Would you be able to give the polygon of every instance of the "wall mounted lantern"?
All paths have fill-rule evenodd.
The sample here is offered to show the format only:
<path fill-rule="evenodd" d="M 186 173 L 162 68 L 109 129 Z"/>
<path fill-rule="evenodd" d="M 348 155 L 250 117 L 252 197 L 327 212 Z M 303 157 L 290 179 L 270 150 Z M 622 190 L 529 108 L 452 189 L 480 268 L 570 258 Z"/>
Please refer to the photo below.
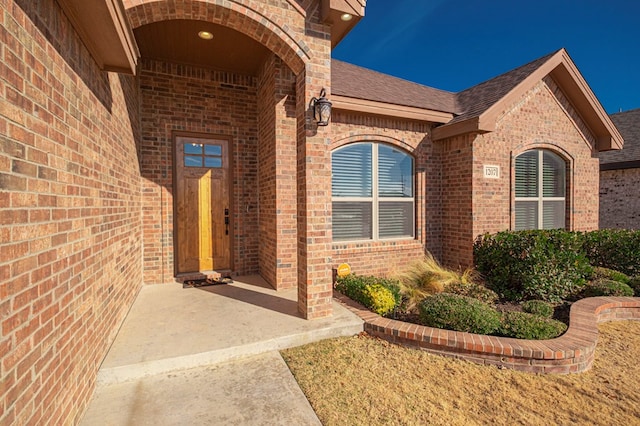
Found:
<path fill-rule="evenodd" d="M 325 89 L 323 88 L 320 93 L 320 98 L 318 99 L 314 97 L 311 100 L 309 106 L 313 108 L 314 119 L 316 120 L 318 126 L 326 126 L 328 125 L 331 113 L 332 103 L 325 97 L 326 93 Z"/>

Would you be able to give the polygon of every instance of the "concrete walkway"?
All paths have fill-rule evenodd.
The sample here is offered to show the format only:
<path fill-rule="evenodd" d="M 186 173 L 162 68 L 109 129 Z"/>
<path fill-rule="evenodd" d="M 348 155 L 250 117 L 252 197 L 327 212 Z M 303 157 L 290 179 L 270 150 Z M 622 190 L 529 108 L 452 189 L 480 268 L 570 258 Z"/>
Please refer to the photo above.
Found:
<path fill-rule="evenodd" d="M 181 284 L 143 287 L 123 325 L 99 372 L 97 389 L 81 424 L 86 425 L 229 425 L 320 424 L 317 418 L 277 350 L 328 338 L 358 334 L 363 330 L 363 321 L 334 301 L 334 314 L 331 318 L 309 321 L 302 319 L 297 312 L 296 289 L 276 292 L 258 276 L 238 277 L 232 284 L 183 289 Z"/>

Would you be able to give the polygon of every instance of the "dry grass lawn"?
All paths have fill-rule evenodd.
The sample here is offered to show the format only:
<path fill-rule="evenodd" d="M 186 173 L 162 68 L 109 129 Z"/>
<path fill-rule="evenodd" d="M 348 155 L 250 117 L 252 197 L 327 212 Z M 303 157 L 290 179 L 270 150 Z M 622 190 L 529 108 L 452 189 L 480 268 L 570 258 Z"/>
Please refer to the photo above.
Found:
<path fill-rule="evenodd" d="M 584 373 L 568 375 L 536 375 L 454 360 L 399 346 L 366 336 L 328 340 L 283 351 L 283 356 L 321 421 L 325 425 L 374 425 L 383 424 L 422 425 L 431 424 L 454 425 L 492 424 L 527 425 L 569 424 L 640 425 L 640 322 L 625 321 L 602 324 L 593 369 Z"/>

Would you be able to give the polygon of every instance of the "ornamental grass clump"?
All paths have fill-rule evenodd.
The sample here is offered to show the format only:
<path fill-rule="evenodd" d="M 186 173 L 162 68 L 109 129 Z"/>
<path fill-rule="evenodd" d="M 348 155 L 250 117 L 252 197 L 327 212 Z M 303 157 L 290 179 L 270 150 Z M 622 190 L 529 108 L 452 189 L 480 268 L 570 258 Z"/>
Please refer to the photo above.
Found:
<path fill-rule="evenodd" d="M 490 334 L 497 330 L 500 325 L 500 313 L 488 305 L 476 299 L 469 297 L 455 294 L 445 293 L 440 293 L 425 298 L 419 305 L 419 315 L 421 323 L 427 326 L 458 331 L 480 334 Z"/>
<path fill-rule="evenodd" d="M 506 337 L 534 340 L 551 339 L 559 336 L 566 331 L 567 325 L 559 321 L 524 312 L 516 312 L 512 311 L 503 313 L 500 321 L 500 325 L 497 334 Z"/>
<path fill-rule="evenodd" d="M 475 273 L 472 269 L 468 269 L 462 272 L 453 271 L 440 265 L 438 261 L 434 258 L 432 254 L 428 253 L 422 259 L 412 263 L 407 270 L 395 276 L 400 284 L 400 290 L 403 297 L 406 310 L 411 312 L 415 311 L 419 303 L 426 297 L 446 291 L 451 286 L 461 287 L 473 284 L 476 277 Z"/>

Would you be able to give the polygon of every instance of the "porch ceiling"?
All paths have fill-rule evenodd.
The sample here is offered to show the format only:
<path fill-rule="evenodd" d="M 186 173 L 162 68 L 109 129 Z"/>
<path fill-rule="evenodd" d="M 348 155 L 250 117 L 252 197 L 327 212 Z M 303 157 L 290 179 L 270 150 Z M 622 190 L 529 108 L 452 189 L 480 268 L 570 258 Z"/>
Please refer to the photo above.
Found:
<path fill-rule="evenodd" d="M 190 20 L 168 20 L 145 25 L 133 30 L 142 57 L 180 63 L 196 65 L 220 70 L 238 72 L 243 74 L 256 75 L 261 64 L 269 54 L 269 50 L 253 39 L 235 30 L 222 26 L 202 21 Z M 203 40 L 197 35 L 201 31 L 207 31 L 213 35 L 212 40 Z"/>

